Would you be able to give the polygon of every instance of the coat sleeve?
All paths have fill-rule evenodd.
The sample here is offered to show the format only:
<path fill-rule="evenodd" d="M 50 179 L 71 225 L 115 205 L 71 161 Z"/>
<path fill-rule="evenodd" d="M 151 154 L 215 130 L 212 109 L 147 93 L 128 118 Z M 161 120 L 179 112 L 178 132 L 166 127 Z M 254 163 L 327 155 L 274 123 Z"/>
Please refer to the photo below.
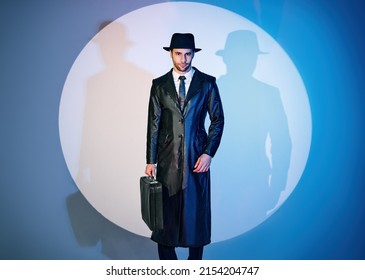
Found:
<path fill-rule="evenodd" d="M 161 111 L 159 99 L 157 93 L 155 84 L 153 83 L 151 87 L 149 102 L 148 111 L 147 135 L 146 148 L 146 164 L 153 164 L 157 163 L 157 149 L 159 130 L 160 121 L 161 115 Z"/>
<path fill-rule="evenodd" d="M 210 119 L 210 124 L 208 132 L 208 138 L 206 147 L 204 152 L 213 158 L 219 146 L 223 134 L 224 122 L 224 118 L 223 107 L 217 85 L 214 78 L 211 84 L 210 92 L 208 102 L 208 112 Z"/>

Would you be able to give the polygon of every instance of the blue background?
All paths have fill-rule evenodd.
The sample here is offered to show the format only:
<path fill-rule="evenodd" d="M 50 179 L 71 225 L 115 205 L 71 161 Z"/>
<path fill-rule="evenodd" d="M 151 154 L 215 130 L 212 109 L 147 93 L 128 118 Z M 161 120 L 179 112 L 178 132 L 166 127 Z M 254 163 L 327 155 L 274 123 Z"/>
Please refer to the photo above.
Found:
<path fill-rule="evenodd" d="M 0 259 L 157 259 L 155 244 L 147 238 L 141 237 L 117 227 L 100 216 L 81 196 L 67 169 L 60 145 L 58 127 L 58 109 L 63 86 L 69 70 L 81 50 L 98 31 L 99 24 L 107 20 L 114 20 L 127 13 L 141 7 L 166 1 L 78 0 L 49 1 L 45 0 L 22 1 L 2 0 L 0 6 L 0 75 L 0 165 Z M 275 214 L 258 227 L 233 239 L 209 245 L 205 251 L 205 259 L 365 259 L 365 238 L 364 141 L 364 37 L 361 1 L 351 0 L 307 0 L 217 1 L 197 1 L 198 2 L 216 5 L 240 14 L 257 24 L 274 37 L 289 55 L 298 68 L 307 89 L 313 117 L 313 138 L 308 162 L 302 178 L 292 195 Z M 254 2 L 261 2 L 261 15 L 254 8 Z"/>

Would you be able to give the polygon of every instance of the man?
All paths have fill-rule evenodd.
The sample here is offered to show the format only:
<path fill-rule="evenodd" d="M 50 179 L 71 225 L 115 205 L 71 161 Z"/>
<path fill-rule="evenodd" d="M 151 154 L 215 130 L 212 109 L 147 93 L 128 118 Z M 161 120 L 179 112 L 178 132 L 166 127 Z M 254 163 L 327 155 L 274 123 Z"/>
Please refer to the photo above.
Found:
<path fill-rule="evenodd" d="M 163 184 L 163 200 L 164 230 L 152 232 L 151 239 L 158 243 L 158 250 L 160 259 L 177 259 L 175 247 L 189 247 L 189 259 L 202 259 L 203 247 L 211 242 L 210 170 L 211 160 L 218 148 L 222 137 L 224 122 L 223 109 L 215 78 L 201 72 L 191 65 L 196 52 L 202 50 L 195 47 L 194 35 L 187 33 L 174 33 L 171 39 L 170 47 L 164 47 L 170 54 L 174 67 L 166 74 L 153 80 L 151 89 L 148 116 L 146 166 L 145 173 L 149 176 L 155 176 Z M 205 119 L 208 114 L 210 119 L 210 126 L 207 134 L 205 127 Z"/>

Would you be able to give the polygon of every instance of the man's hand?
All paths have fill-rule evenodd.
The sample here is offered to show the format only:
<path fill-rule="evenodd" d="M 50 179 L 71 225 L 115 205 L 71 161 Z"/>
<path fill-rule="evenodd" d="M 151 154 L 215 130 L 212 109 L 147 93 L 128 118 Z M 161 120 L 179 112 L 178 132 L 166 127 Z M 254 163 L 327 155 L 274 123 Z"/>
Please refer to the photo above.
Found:
<path fill-rule="evenodd" d="M 146 175 L 151 177 L 155 177 L 156 173 L 156 165 L 154 164 L 147 164 L 145 169 L 145 173 Z"/>
<path fill-rule="evenodd" d="M 193 173 L 194 172 L 198 173 L 207 172 L 209 170 L 211 162 L 211 156 L 210 156 L 206 154 L 202 154 L 198 159 L 194 167 Z"/>

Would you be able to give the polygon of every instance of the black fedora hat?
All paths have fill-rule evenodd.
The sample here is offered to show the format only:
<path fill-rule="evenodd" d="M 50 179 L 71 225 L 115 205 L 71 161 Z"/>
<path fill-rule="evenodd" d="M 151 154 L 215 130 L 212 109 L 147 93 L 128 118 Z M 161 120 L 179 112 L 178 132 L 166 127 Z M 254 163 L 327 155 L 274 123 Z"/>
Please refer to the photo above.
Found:
<path fill-rule="evenodd" d="M 180 49 L 192 49 L 196 52 L 200 51 L 202 49 L 198 48 L 195 48 L 195 44 L 194 35 L 190 33 L 174 33 L 172 36 L 171 40 L 170 45 L 169 47 L 163 47 L 164 50 L 169 51 L 173 49 L 179 48 Z"/>

